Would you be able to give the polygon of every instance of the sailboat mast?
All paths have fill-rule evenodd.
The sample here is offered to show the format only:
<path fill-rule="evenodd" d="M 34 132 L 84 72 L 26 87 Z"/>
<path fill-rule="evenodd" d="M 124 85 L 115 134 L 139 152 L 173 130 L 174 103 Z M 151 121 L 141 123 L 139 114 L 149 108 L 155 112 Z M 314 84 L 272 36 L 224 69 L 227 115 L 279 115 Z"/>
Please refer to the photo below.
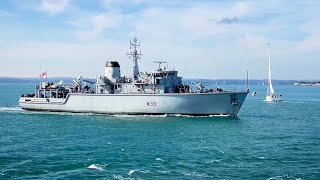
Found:
<path fill-rule="evenodd" d="M 269 83 L 268 90 L 268 94 L 273 94 L 274 92 L 272 85 L 271 74 L 271 47 L 270 43 L 268 43 L 269 47 L 269 72 L 268 70 L 269 78 L 268 76 L 269 80 L 268 85 Z"/>
<path fill-rule="evenodd" d="M 249 79 L 248 75 L 249 77 L 248 72 L 248 70 L 246 70 L 246 90 L 249 90 L 248 85 L 249 87 L 248 77 Z"/>
<path fill-rule="evenodd" d="M 268 43 L 269 49 L 269 73 L 268 71 L 269 75 L 269 84 L 271 84 L 271 47 L 270 43 Z"/>

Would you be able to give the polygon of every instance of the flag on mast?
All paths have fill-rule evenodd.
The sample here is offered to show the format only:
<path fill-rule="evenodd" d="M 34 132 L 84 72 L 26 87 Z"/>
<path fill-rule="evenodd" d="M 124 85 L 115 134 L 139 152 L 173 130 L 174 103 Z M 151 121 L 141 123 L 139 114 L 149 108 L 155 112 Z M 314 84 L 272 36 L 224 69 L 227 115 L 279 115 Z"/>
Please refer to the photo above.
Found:
<path fill-rule="evenodd" d="M 43 72 L 38 76 L 41 78 L 47 78 L 47 71 Z"/>

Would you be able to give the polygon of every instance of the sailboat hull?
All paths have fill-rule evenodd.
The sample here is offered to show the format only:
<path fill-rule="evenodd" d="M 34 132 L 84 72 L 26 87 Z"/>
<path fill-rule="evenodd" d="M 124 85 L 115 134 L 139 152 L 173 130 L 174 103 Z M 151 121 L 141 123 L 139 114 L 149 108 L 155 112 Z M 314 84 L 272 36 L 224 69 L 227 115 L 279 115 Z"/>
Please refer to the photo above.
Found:
<path fill-rule="evenodd" d="M 270 102 L 277 102 L 282 101 L 281 96 L 275 95 L 271 95 L 273 96 L 266 96 L 266 97 L 265 101 Z"/>

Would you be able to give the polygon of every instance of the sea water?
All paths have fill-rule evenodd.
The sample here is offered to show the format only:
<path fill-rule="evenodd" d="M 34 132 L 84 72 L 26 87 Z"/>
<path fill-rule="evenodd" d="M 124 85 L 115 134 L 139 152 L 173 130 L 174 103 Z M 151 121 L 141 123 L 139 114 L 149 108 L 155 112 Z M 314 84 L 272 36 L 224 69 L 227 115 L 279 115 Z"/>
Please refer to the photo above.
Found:
<path fill-rule="evenodd" d="M 250 86 L 251 92 L 256 91 L 258 96 L 252 97 L 250 92 L 237 118 L 223 117 L 158 116 L 135 116 L 34 112 L 25 111 L 20 109 L 17 102 L 20 95 L 27 92 L 32 93 L 35 84 L 0 84 L 0 179 L 131 179 L 320 179 L 320 87 L 284 86 L 275 86 L 275 90 L 283 96 L 284 101 L 277 103 L 264 102 L 267 86 Z"/>

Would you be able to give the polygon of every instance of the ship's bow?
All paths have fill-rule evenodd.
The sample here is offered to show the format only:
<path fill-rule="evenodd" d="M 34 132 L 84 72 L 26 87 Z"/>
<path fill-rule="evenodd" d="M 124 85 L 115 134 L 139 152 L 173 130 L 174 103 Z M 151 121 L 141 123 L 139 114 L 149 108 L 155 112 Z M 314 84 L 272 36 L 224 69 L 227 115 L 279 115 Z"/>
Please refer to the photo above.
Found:
<path fill-rule="evenodd" d="M 247 92 L 242 92 L 234 93 L 230 95 L 231 106 L 230 111 L 231 109 L 230 113 L 230 116 L 237 116 L 237 115 L 239 112 L 244 102 L 246 97 L 249 92 L 250 91 L 245 91 Z"/>

